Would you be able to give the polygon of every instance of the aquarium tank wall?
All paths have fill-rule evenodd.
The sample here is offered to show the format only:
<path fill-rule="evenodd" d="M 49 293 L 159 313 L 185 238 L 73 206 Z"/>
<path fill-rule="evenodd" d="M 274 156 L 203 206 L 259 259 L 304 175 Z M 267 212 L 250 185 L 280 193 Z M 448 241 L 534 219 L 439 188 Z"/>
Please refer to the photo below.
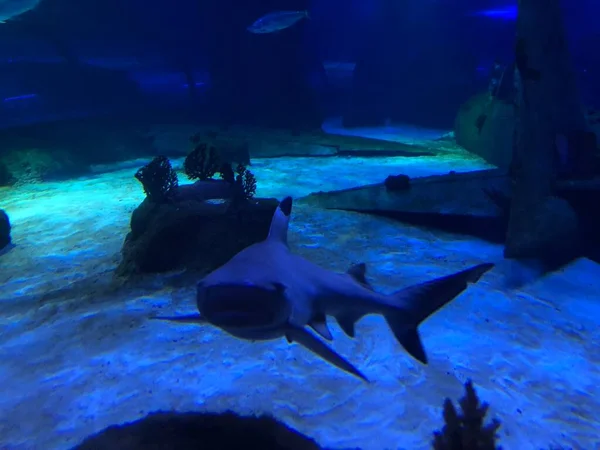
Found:
<path fill-rule="evenodd" d="M 556 0 L 180 0 L 0 0 L 0 433 L 0 449 L 342 449 L 381 450 L 600 449 L 600 369 L 600 151 L 600 34 L 597 2 Z"/>

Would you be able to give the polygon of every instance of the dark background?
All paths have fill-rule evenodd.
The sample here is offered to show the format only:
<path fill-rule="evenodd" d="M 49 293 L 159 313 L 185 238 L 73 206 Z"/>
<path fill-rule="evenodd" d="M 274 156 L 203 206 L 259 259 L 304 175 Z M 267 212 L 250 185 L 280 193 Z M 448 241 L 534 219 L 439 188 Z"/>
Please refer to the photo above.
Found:
<path fill-rule="evenodd" d="M 11 23 L 0 25 L 0 128 L 67 118 L 100 115 L 152 116 L 162 120 L 199 119 L 226 124 L 243 123 L 299 129 L 318 128 L 325 116 L 342 115 L 346 126 L 381 124 L 386 119 L 428 126 L 451 128 L 458 106 L 474 93 L 486 89 L 490 67 L 495 59 L 509 63 L 512 57 L 515 21 L 472 15 L 477 11 L 508 6 L 512 3 L 469 0 L 165 0 L 43 0 L 39 7 Z M 585 100 L 590 106 L 600 101 L 600 28 L 596 25 L 600 7 L 591 0 L 564 3 L 568 33 Z M 282 9 L 309 10 L 312 18 L 282 32 L 268 35 L 252 35 L 245 28 L 264 13 Z"/>

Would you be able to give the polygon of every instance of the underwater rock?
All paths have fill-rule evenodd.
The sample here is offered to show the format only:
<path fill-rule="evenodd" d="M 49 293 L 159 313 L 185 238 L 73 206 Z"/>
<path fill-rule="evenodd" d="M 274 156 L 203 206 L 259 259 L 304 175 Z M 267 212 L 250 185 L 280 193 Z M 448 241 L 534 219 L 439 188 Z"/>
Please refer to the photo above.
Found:
<path fill-rule="evenodd" d="M 371 210 L 392 210 L 409 213 L 426 213 L 481 216 L 482 217 L 498 217 L 499 213 L 497 207 L 489 201 L 482 189 L 493 187 L 502 191 L 509 188 L 510 181 L 504 171 L 493 169 L 462 173 L 453 173 L 409 179 L 410 189 L 391 190 L 383 183 L 328 192 L 317 192 L 298 200 L 298 203 L 311 205 L 329 209 L 338 209 L 362 211 Z"/>
<path fill-rule="evenodd" d="M 298 203 L 330 209 L 337 209 L 364 213 L 393 219 L 402 222 L 446 231 L 471 235 L 494 242 L 504 243 L 506 228 L 506 220 L 501 211 L 486 195 L 486 190 L 495 190 L 510 193 L 510 181 L 504 171 L 495 169 L 463 173 L 454 173 L 410 179 L 408 188 L 402 189 L 389 189 L 388 182 L 332 192 L 321 192 L 299 199 Z"/>
<path fill-rule="evenodd" d="M 146 198 L 133 212 L 131 218 L 131 230 L 126 237 L 122 250 L 122 260 L 117 269 L 117 276 L 126 276 L 143 273 L 156 273 L 179 269 L 189 269 L 204 273 L 216 269 L 245 247 L 266 238 L 272 216 L 278 204 L 276 199 L 259 198 L 236 203 L 207 201 L 209 197 L 225 197 L 228 184 L 220 180 L 214 182 L 206 181 L 190 185 L 179 186 L 178 191 L 171 201 L 163 203 L 155 203 Z"/>
<path fill-rule="evenodd" d="M 134 422 L 112 426 L 86 439 L 71 450 L 146 450 L 155 449 L 188 450 L 209 449 L 236 450 L 242 448 L 268 450 L 319 450 L 319 446 L 315 441 L 290 428 L 283 423 L 269 416 L 253 417 L 246 417 L 230 412 L 220 413 L 196 413 L 156 412 Z"/>
<path fill-rule="evenodd" d="M 418 226 L 477 237 L 491 242 L 505 244 L 511 204 L 511 178 L 504 170 L 494 169 L 465 173 L 455 173 L 410 179 L 410 189 L 390 191 L 384 183 L 328 192 L 320 192 L 298 199 L 298 203 L 324 208 L 358 212 L 391 219 Z M 534 257 L 546 262 L 549 271 L 559 267 L 582 255 L 600 263 L 600 213 L 597 206 L 600 201 L 600 178 L 587 180 L 560 180 L 556 183 L 555 196 L 549 198 L 536 210 L 537 226 L 528 237 L 518 243 L 518 253 L 506 255 L 511 258 Z"/>
<path fill-rule="evenodd" d="M 123 162 L 156 154 L 151 138 L 143 135 L 134 123 L 128 123 L 114 119 L 102 119 L 86 118 L 47 123 L 36 123 L 8 130 L 3 130 L 0 134 L 0 185 L 45 181 L 52 179 L 61 179 L 80 176 L 104 170 L 117 170 Z M 5 167 L 7 173 L 11 179 L 8 183 L 2 181 L 6 178 L 1 166 Z"/>
<path fill-rule="evenodd" d="M 3 177 L 9 179 L 10 183 L 21 184 L 29 184 L 38 183 L 55 179 L 60 179 L 72 176 L 77 176 L 88 171 L 88 167 L 77 163 L 64 151 L 50 151 L 34 148 L 25 149 L 11 150 L 0 155 L 0 166 L 4 165 L 6 169 L 6 173 Z"/>
<path fill-rule="evenodd" d="M 400 174 L 398 175 L 391 175 L 386 178 L 384 182 L 385 187 L 389 191 L 401 191 L 406 190 L 410 188 L 410 178 L 408 175 Z"/>
<path fill-rule="evenodd" d="M 7 245 L 11 243 L 11 226 L 8 215 L 4 210 L 0 209 L 0 250 L 4 249 Z"/>
<path fill-rule="evenodd" d="M 513 148 L 513 136 L 516 120 L 515 108 L 513 104 L 497 99 L 491 98 L 487 92 L 473 97 L 463 104 L 456 117 L 454 129 L 457 143 L 468 151 L 481 157 L 488 162 L 502 168 L 508 168 L 512 160 Z"/>
<path fill-rule="evenodd" d="M 582 246 L 579 219 L 576 212 L 571 206 L 567 200 L 555 197 L 549 197 L 529 211 L 534 220 L 523 227 L 517 235 L 508 235 L 506 243 L 505 258 L 540 258 L 551 261 L 569 259 L 573 259 L 582 253 Z"/>

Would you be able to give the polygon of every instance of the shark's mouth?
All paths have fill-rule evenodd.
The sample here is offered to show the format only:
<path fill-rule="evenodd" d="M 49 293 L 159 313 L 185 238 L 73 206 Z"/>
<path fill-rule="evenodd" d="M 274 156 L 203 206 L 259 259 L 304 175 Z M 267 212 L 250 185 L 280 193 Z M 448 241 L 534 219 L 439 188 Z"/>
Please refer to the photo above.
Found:
<path fill-rule="evenodd" d="M 289 306 L 282 291 L 278 288 L 268 289 L 253 285 L 239 284 L 228 284 L 208 287 L 198 292 L 199 297 L 203 294 L 203 300 L 198 302 L 201 315 L 211 324 L 224 328 L 256 328 L 271 327 L 282 321 L 286 321 L 289 316 Z"/>

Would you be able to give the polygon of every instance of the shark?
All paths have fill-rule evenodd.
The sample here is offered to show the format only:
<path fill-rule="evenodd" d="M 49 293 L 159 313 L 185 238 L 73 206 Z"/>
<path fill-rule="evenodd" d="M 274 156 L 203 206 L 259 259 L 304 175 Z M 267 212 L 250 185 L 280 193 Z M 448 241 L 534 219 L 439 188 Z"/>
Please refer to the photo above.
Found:
<path fill-rule="evenodd" d="M 417 328 L 421 323 L 464 291 L 494 267 L 494 263 L 483 263 L 449 275 L 406 287 L 387 295 L 376 291 L 366 279 L 366 263 L 355 264 L 345 273 L 328 270 L 291 251 L 288 242 L 288 231 L 293 202 L 292 197 L 285 197 L 274 211 L 267 238 L 242 250 L 223 265 L 207 275 L 197 283 L 196 298 L 197 314 L 178 316 L 156 316 L 152 318 L 182 323 L 207 324 L 214 326 L 235 337 L 251 341 L 271 340 L 285 338 L 290 343 L 294 342 L 336 367 L 367 382 L 368 378 L 357 368 L 324 342 L 334 340 L 326 318 L 333 317 L 347 336 L 355 338 L 355 324 L 366 315 L 378 314 L 384 317 L 397 341 L 410 355 L 423 364 L 427 364 L 428 359 Z"/>

